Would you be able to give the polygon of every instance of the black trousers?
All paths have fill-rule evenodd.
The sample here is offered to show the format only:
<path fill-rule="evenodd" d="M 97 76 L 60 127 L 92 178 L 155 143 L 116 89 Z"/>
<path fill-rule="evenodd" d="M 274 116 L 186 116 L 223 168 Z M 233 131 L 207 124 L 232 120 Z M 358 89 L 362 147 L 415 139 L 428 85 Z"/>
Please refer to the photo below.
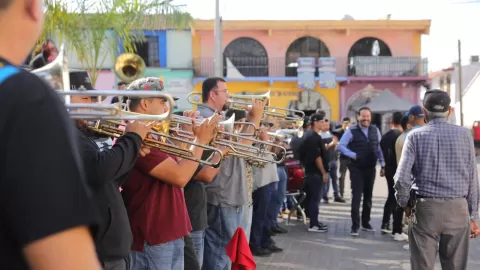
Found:
<path fill-rule="evenodd" d="M 351 183 L 352 193 L 351 213 L 352 225 L 352 229 L 358 229 L 360 226 L 360 206 L 363 193 L 363 200 L 362 215 L 361 219 L 363 228 L 369 225 L 372 205 L 372 196 L 374 184 L 376 173 L 376 167 L 366 168 L 359 168 L 354 165 L 350 164 L 349 167 Z"/>
<path fill-rule="evenodd" d="M 350 159 L 340 156 L 339 161 L 339 174 L 340 172 L 339 181 L 339 191 L 340 195 L 343 199 L 344 196 L 344 192 L 345 182 L 346 173 Z"/>
<path fill-rule="evenodd" d="M 319 226 L 320 224 L 318 219 L 319 211 L 319 207 L 321 196 L 323 193 L 323 188 L 324 184 L 323 182 L 323 178 L 321 174 L 307 174 L 305 179 L 307 188 L 308 207 L 307 214 L 310 220 L 310 229 L 314 226 Z"/>
<path fill-rule="evenodd" d="M 404 209 L 400 207 L 397 204 L 393 217 L 393 221 L 392 234 L 396 234 L 397 233 L 401 234 L 403 231 L 403 223 Z"/>
<path fill-rule="evenodd" d="M 383 226 L 389 225 L 390 221 L 390 217 L 393 216 L 397 206 L 397 204 L 395 196 L 394 184 L 394 180 L 393 178 L 395 174 L 396 168 L 385 167 L 385 177 L 387 181 L 388 189 L 388 197 L 385 203 L 384 208 L 382 223 L 382 227 Z"/>

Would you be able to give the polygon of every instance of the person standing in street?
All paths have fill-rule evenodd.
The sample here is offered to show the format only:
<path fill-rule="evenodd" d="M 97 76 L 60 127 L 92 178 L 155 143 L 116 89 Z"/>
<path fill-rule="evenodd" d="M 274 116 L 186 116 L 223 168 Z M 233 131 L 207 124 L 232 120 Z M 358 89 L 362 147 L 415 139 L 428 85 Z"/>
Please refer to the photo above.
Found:
<path fill-rule="evenodd" d="M 327 169 L 328 167 L 328 161 L 324 142 L 319 134 L 324 123 L 322 115 L 316 113 L 311 116 L 310 120 L 312 132 L 308 132 L 300 149 L 300 159 L 305 169 L 305 183 L 308 202 L 308 208 L 307 212 L 310 220 L 310 225 L 308 230 L 312 232 L 327 232 L 329 227 L 319 222 L 318 218 L 319 212 L 319 205 L 323 186 L 328 183 L 329 177 Z"/>
<path fill-rule="evenodd" d="M 357 114 L 357 124 L 348 128 L 339 143 L 338 149 L 343 155 L 347 156 L 351 159 L 349 165 L 352 193 L 351 215 L 352 221 L 351 236 L 359 236 L 360 220 L 359 209 L 363 193 L 362 222 L 362 229 L 369 232 L 376 232 L 370 223 L 370 217 L 372 205 L 372 196 L 376 172 L 377 159 L 381 165 L 381 176 L 384 176 L 384 168 L 385 164 L 380 146 L 381 136 L 379 129 L 375 126 L 371 125 L 371 110 L 367 107 L 361 107 Z"/>
<path fill-rule="evenodd" d="M 402 133 L 401 121 L 403 116 L 402 112 L 396 112 L 392 114 L 391 125 L 391 129 L 382 137 L 380 145 L 382 150 L 385 161 L 385 177 L 387 181 L 388 191 L 388 197 L 385 203 L 384 208 L 381 230 L 382 234 L 392 233 L 390 225 L 390 217 L 393 216 L 397 208 L 397 203 L 395 197 L 394 182 L 393 177 L 395 174 L 397 167 L 397 162 L 396 158 L 395 145 L 398 138 Z M 393 233 L 394 240 L 399 241 L 408 240 L 408 236 L 401 231 Z"/>
<path fill-rule="evenodd" d="M 329 131 L 330 125 L 328 119 L 325 119 L 325 122 L 320 133 L 319 134 L 322 138 L 324 142 L 327 152 L 329 162 L 328 165 L 328 171 L 330 178 L 329 182 L 325 184 L 322 192 L 323 194 L 323 199 L 325 203 L 329 203 L 328 193 L 330 188 L 330 184 L 332 185 L 334 198 L 335 202 L 345 203 L 344 199 L 340 197 L 338 187 L 338 177 L 337 175 L 338 171 L 338 167 L 337 158 L 338 154 L 336 149 L 338 144 L 338 136 L 334 135 Z"/>
<path fill-rule="evenodd" d="M 434 268 L 437 250 L 437 237 L 440 236 L 439 253 L 442 269 L 467 269 L 469 249 L 469 238 L 476 238 L 480 233 L 477 222 L 478 216 L 479 190 L 479 183 L 472 135 L 470 131 L 463 127 L 451 124 L 447 120 L 452 111 L 450 98 L 446 92 L 439 90 L 430 90 L 425 93 L 423 104 L 423 111 L 427 122 L 426 126 L 412 130 L 407 137 L 397 171 L 394 177 L 395 183 L 396 196 L 398 203 L 411 216 L 409 227 L 411 270 L 428 270 Z"/>
<path fill-rule="evenodd" d="M 346 175 L 347 170 L 349 161 L 348 157 L 339 152 L 339 174 L 340 172 L 339 181 L 339 188 L 340 198 L 344 198 L 345 177 Z M 347 117 L 343 118 L 342 123 L 340 128 L 333 131 L 333 134 L 337 136 L 339 141 L 340 141 L 345 132 L 350 125 L 351 125 L 350 118 Z"/>

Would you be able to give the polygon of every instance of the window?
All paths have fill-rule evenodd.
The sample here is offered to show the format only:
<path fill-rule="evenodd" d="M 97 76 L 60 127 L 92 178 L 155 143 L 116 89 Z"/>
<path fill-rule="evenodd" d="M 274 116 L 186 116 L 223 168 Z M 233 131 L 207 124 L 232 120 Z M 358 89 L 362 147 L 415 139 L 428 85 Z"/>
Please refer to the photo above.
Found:
<path fill-rule="evenodd" d="M 145 37 L 146 41 L 147 42 L 135 42 L 136 50 L 137 48 L 136 53 L 144 60 L 147 67 L 158 67 L 160 66 L 159 57 L 159 50 L 158 37 L 156 36 L 147 36 L 149 37 Z"/>

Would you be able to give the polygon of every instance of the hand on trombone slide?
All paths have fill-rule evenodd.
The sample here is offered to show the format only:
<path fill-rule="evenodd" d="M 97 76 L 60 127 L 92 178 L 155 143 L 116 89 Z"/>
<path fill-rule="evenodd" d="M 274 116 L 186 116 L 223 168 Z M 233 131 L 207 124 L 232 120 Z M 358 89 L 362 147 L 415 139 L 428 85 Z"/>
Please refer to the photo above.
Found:
<path fill-rule="evenodd" d="M 201 144 L 205 144 L 205 145 L 210 143 L 217 133 L 216 130 L 217 130 L 217 126 L 220 121 L 222 117 L 219 115 L 215 114 L 214 116 L 206 119 L 203 119 L 203 122 L 199 125 L 195 125 L 195 121 L 196 120 L 192 119 L 192 131 L 194 135 L 197 142 Z"/>

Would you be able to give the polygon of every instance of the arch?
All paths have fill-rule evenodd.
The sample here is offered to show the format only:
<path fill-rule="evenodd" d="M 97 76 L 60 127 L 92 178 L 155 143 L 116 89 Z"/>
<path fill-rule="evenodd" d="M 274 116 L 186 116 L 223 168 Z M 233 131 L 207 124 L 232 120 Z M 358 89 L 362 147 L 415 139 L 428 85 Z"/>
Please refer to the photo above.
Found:
<path fill-rule="evenodd" d="M 223 53 L 224 69 L 224 77 L 228 77 L 228 73 L 238 71 L 242 76 L 249 77 L 269 77 L 268 56 L 266 49 L 260 42 L 253 38 L 247 37 L 239 37 L 230 42 L 225 48 Z"/>
<path fill-rule="evenodd" d="M 346 104 L 346 109 L 347 117 L 349 117 L 353 120 L 354 119 L 356 119 L 356 110 L 353 108 L 365 105 L 368 103 L 380 94 L 381 94 L 382 90 L 374 88 L 373 86 L 369 84 L 364 88 L 357 91 L 349 98 Z"/>
<path fill-rule="evenodd" d="M 356 41 L 351 47 L 349 51 L 348 56 L 349 58 L 357 56 L 392 56 L 391 50 L 389 46 L 382 40 L 378 38 L 374 37 L 365 37 Z M 379 51 L 378 54 L 374 55 L 372 53 L 373 47 L 375 43 L 376 42 L 377 42 Z"/>
<path fill-rule="evenodd" d="M 291 100 L 287 106 L 287 109 L 291 109 L 305 111 L 314 111 L 318 109 L 325 111 L 327 119 L 331 119 L 332 112 L 331 111 L 331 105 L 328 99 L 322 94 L 316 91 L 300 91 L 296 100 Z"/>
<path fill-rule="evenodd" d="M 297 59 L 300 57 L 313 57 L 317 58 L 322 57 L 330 57 L 330 53 L 328 48 L 324 42 L 317 38 L 310 36 L 305 36 L 297 39 L 292 42 L 288 48 L 286 52 L 285 63 L 285 76 L 289 77 L 293 77 L 297 76 Z M 315 76 L 318 76 L 318 70 L 315 71 Z"/>

